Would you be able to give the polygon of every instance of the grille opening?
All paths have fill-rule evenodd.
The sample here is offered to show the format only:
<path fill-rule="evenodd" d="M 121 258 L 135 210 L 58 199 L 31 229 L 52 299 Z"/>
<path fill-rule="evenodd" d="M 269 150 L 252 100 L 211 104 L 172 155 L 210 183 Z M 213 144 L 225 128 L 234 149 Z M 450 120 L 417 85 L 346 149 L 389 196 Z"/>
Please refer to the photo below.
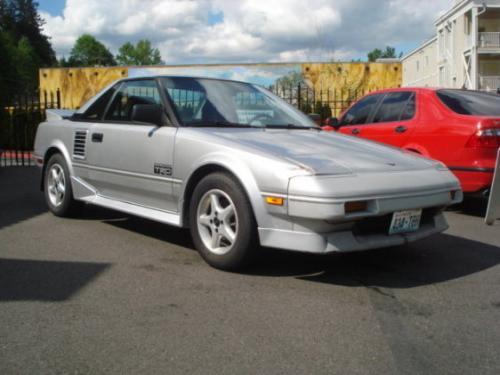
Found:
<path fill-rule="evenodd" d="M 389 230 L 392 219 L 392 213 L 381 216 L 362 219 L 358 221 L 354 224 L 353 230 L 353 234 L 362 236 L 365 235 L 369 235 L 384 234 L 389 236 Z M 423 209 L 421 218 L 420 223 L 420 228 L 428 224 L 432 224 L 434 216 L 439 212 L 440 208 L 435 207 Z"/>

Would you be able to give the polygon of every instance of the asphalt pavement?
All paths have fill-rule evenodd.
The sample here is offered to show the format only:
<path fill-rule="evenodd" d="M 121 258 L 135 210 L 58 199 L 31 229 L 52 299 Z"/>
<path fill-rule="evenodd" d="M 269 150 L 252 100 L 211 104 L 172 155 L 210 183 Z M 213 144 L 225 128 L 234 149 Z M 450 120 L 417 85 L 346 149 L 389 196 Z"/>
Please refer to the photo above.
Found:
<path fill-rule="evenodd" d="M 81 218 L 65 219 L 55 217 L 46 210 L 36 168 L 0 168 L 0 374 L 323 374 L 500 374 L 500 221 L 490 227 L 483 224 L 484 205 L 479 201 L 470 202 L 445 213 L 451 226 L 447 232 L 404 247 L 330 256 L 316 256 L 265 249 L 258 265 L 241 274 L 218 271 L 205 264 L 193 249 L 188 232 L 146 220 L 89 206 Z"/>

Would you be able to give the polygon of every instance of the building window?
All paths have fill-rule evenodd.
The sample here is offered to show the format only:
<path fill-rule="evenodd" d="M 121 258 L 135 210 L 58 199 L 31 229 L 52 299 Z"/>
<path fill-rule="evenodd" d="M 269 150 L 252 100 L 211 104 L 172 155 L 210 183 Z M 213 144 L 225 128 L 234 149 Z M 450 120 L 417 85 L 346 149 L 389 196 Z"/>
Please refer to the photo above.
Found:
<path fill-rule="evenodd" d="M 438 45 L 440 57 L 444 57 L 445 53 L 445 46 L 444 35 L 443 30 L 439 30 L 438 39 Z"/>
<path fill-rule="evenodd" d="M 416 71 L 419 72 L 420 64 L 419 65 L 419 60 L 417 60 L 416 63 Z"/>
<path fill-rule="evenodd" d="M 441 66 L 439 69 L 439 85 L 443 86 L 447 85 L 447 73 L 446 68 L 445 66 Z"/>
<path fill-rule="evenodd" d="M 464 19 L 464 32 L 466 35 L 470 35 L 471 33 L 471 25 L 472 21 L 471 12 L 469 12 L 465 14 Z"/>

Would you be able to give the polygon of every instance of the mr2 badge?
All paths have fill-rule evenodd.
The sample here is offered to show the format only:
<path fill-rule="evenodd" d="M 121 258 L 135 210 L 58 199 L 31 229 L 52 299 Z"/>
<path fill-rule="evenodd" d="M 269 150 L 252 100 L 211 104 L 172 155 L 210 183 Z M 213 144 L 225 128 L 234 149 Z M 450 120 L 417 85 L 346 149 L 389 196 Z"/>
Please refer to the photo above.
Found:
<path fill-rule="evenodd" d="M 170 165 L 163 164 L 159 163 L 155 163 L 154 166 L 154 174 L 162 176 L 171 176 L 172 174 L 172 166 Z"/>

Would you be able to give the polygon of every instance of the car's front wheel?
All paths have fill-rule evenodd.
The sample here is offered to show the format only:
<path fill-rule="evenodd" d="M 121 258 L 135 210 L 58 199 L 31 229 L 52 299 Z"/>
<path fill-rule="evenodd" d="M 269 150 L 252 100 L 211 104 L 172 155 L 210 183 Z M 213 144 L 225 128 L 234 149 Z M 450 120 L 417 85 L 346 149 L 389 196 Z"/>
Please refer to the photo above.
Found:
<path fill-rule="evenodd" d="M 190 228 L 193 241 L 198 251 L 207 263 L 216 268 L 228 270 L 236 270 L 248 265 L 252 259 L 258 245 L 255 221 L 250 203 L 240 184 L 230 176 L 224 173 L 213 173 L 203 178 L 198 184 L 194 190 L 190 206 Z"/>
<path fill-rule="evenodd" d="M 73 195 L 70 179 L 69 171 L 65 161 L 61 154 L 55 154 L 49 159 L 45 169 L 44 186 L 45 199 L 50 211 L 57 216 L 71 216 L 77 213 L 81 207 L 81 202 L 75 201 Z"/>

